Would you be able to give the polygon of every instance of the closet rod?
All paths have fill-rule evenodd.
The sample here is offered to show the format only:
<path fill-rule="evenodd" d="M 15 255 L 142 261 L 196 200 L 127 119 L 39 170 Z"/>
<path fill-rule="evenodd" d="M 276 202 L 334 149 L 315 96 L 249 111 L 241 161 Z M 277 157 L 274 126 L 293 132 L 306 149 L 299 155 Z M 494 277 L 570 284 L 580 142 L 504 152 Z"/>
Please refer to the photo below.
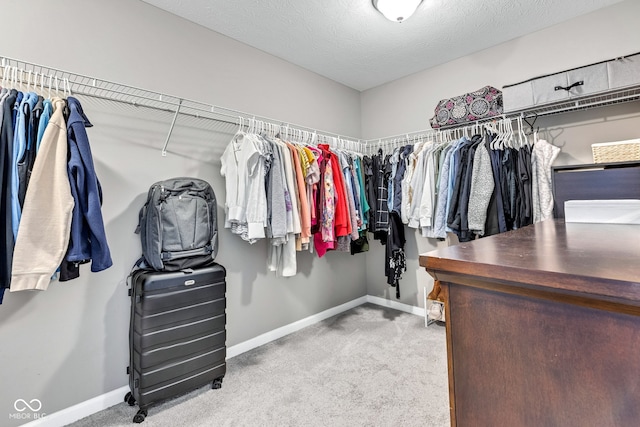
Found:
<path fill-rule="evenodd" d="M 49 88 L 49 82 L 51 78 L 60 81 L 67 79 L 70 85 L 71 93 L 112 101 L 120 102 L 174 113 L 180 104 L 180 115 L 184 115 L 227 123 L 239 125 L 239 117 L 255 120 L 294 130 L 303 130 L 315 134 L 354 142 L 362 148 L 364 145 L 361 139 L 340 134 L 326 131 L 271 118 L 185 98 L 113 82 L 13 58 L 0 56 L 1 72 L 4 77 L 7 65 L 19 70 L 19 81 L 23 84 L 38 87 Z M 221 119 L 219 117 L 233 118 L 233 121 Z M 32 79 L 29 83 L 26 79 Z"/>
<path fill-rule="evenodd" d="M 377 142 L 382 141 L 382 142 L 395 139 L 406 140 L 412 137 L 425 136 L 431 136 L 437 133 L 439 131 L 435 129 L 424 129 L 426 130 L 421 130 L 409 132 L 405 132 L 401 134 L 394 135 L 368 140 L 365 141 L 373 143 Z"/>

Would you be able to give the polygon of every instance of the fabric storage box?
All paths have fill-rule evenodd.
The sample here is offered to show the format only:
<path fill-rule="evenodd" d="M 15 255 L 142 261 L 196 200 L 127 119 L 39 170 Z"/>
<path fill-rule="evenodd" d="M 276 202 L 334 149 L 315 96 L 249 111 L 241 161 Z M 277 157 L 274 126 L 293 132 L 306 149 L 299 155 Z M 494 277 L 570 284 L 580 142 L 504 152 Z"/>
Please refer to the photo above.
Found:
<path fill-rule="evenodd" d="M 602 95 L 625 88 L 636 86 L 640 87 L 640 53 L 627 56 L 572 69 L 530 79 L 520 83 L 504 86 L 502 91 L 504 112 L 509 113 L 559 104 L 572 102 L 573 99 L 579 99 L 591 96 Z"/>
<path fill-rule="evenodd" d="M 434 111 L 434 115 L 430 120 L 431 128 L 436 129 L 443 127 L 462 125 L 485 119 L 499 116 L 503 113 L 502 96 L 501 91 L 491 86 L 485 86 L 479 90 L 439 101 Z"/>
<path fill-rule="evenodd" d="M 596 143 L 591 145 L 594 163 L 605 163 L 631 161 L 640 160 L 640 139 L 604 143 Z"/>
<path fill-rule="evenodd" d="M 634 85 L 638 85 L 640 78 L 640 54 L 636 54 L 629 56 L 620 58 L 607 62 L 607 69 L 610 87 L 613 89 L 629 87 Z"/>

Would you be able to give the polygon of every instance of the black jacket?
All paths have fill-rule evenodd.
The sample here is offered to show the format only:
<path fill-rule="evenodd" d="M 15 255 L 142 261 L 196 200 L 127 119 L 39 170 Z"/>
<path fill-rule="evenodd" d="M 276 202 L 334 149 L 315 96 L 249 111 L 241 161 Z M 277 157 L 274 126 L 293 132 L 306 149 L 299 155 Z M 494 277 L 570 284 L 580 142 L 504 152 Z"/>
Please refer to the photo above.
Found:
<path fill-rule="evenodd" d="M 2 254 L 0 257 L 0 304 L 5 289 L 10 287 L 12 258 L 15 243 L 12 229 L 11 206 L 11 179 L 12 175 L 11 160 L 13 156 L 13 121 L 14 113 L 13 109 L 17 94 L 17 90 L 11 90 L 3 105 L 3 118 L 0 131 L 0 220 L 3 224 L 0 228 L 0 238 L 4 244 Z"/>

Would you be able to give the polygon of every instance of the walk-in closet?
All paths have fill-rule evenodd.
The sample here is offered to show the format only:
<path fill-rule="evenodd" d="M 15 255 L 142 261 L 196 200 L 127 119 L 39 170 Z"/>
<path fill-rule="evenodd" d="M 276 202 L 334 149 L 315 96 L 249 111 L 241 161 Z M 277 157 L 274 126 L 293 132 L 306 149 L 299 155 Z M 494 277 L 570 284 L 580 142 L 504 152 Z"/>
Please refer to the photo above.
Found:
<path fill-rule="evenodd" d="M 464 256 L 508 272 L 509 244 L 537 252 L 521 241 L 509 243 L 509 233 L 532 230 L 559 254 L 553 268 L 574 268 L 564 256 L 581 248 L 550 225 L 564 210 L 554 206 L 554 173 L 567 179 L 559 192 L 562 203 L 581 192 L 572 186 L 569 173 L 591 171 L 595 144 L 640 141 L 640 3 L 635 0 L 538 1 L 415 0 L 415 12 L 388 19 L 383 0 L 253 2 L 135 0 L 89 1 L 12 0 L 4 2 L 3 38 L 0 42 L 0 149 L 3 232 L 0 308 L 0 426 L 117 426 L 130 424 L 137 411 L 123 399 L 129 390 L 131 296 L 129 276 L 142 255 L 141 236 L 135 232 L 151 185 L 173 177 L 193 177 L 209 182 L 216 196 L 216 260 L 226 273 L 226 374 L 221 388 L 204 387 L 151 408 L 145 422 L 155 425 L 286 425 L 465 426 L 471 415 L 463 382 L 451 370 L 475 349 L 469 334 L 447 328 L 470 322 L 484 340 L 504 326 L 493 314 L 484 322 L 481 307 L 496 307 L 478 297 L 460 298 L 455 285 L 483 282 L 482 267 L 460 272 Z M 620 262 L 622 280 L 634 290 L 620 296 L 610 288 L 598 295 L 609 318 L 588 325 L 619 327 L 617 315 L 638 318 L 635 307 L 636 265 Z M 637 199 L 637 160 L 632 153 L 619 185 L 611 197 Z M 600 420 L 618 426 L 632 410 L 621 404 L 620 412 Z M 606 187 L 596 179 L 582 185 L 606 199 Z M 538 95 L 539 81 L 557 79 L 551 94 Z M 454 105 L 456 96 L 468 104 L 464 121 Z M 471 114 L 474 97 L 482 99 L 481 117 Z M 509 312 L 511 326 L 530 318 Z M 594 233 L 619 239 L 634 233 Z M 475 302 L 472 320 L 460 313 Z M 508 378 L 493 387 L 510 391 Z M 619 336 L 628 339 L 635 329 L 628 326 Z M 68 173 L 72 184 L 58 192 Z M 603 247 L 616 248 L 618 241 L 606 241 Z M 524 347 L 526 334 L 513 341 Z M 491 278 L 501 284 L 513 276 Z M 563 337 L 549 325 L 550 336 Z M 603 86 L 589 86 L 593 76 Z M 9 179 L 14 172 L 25 184 Z M 479 247 L 496 251 L 472 253 Z"/>

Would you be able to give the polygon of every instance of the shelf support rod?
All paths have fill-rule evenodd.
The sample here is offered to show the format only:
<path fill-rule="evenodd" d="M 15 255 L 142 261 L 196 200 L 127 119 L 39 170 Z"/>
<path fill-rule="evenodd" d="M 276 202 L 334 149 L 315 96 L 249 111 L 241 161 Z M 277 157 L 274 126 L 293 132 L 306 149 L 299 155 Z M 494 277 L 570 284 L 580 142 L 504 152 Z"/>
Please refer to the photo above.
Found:
<path fill-rule="evenodd" d="M 179 99 L 179 102 L 170 127 L 165 143 L 162 150 L 162 156 L 166 158 L 167 152 L 167 147 L 173 130 L 178 116 L 179 114 L 182 102 L 182 99 Z"/>

